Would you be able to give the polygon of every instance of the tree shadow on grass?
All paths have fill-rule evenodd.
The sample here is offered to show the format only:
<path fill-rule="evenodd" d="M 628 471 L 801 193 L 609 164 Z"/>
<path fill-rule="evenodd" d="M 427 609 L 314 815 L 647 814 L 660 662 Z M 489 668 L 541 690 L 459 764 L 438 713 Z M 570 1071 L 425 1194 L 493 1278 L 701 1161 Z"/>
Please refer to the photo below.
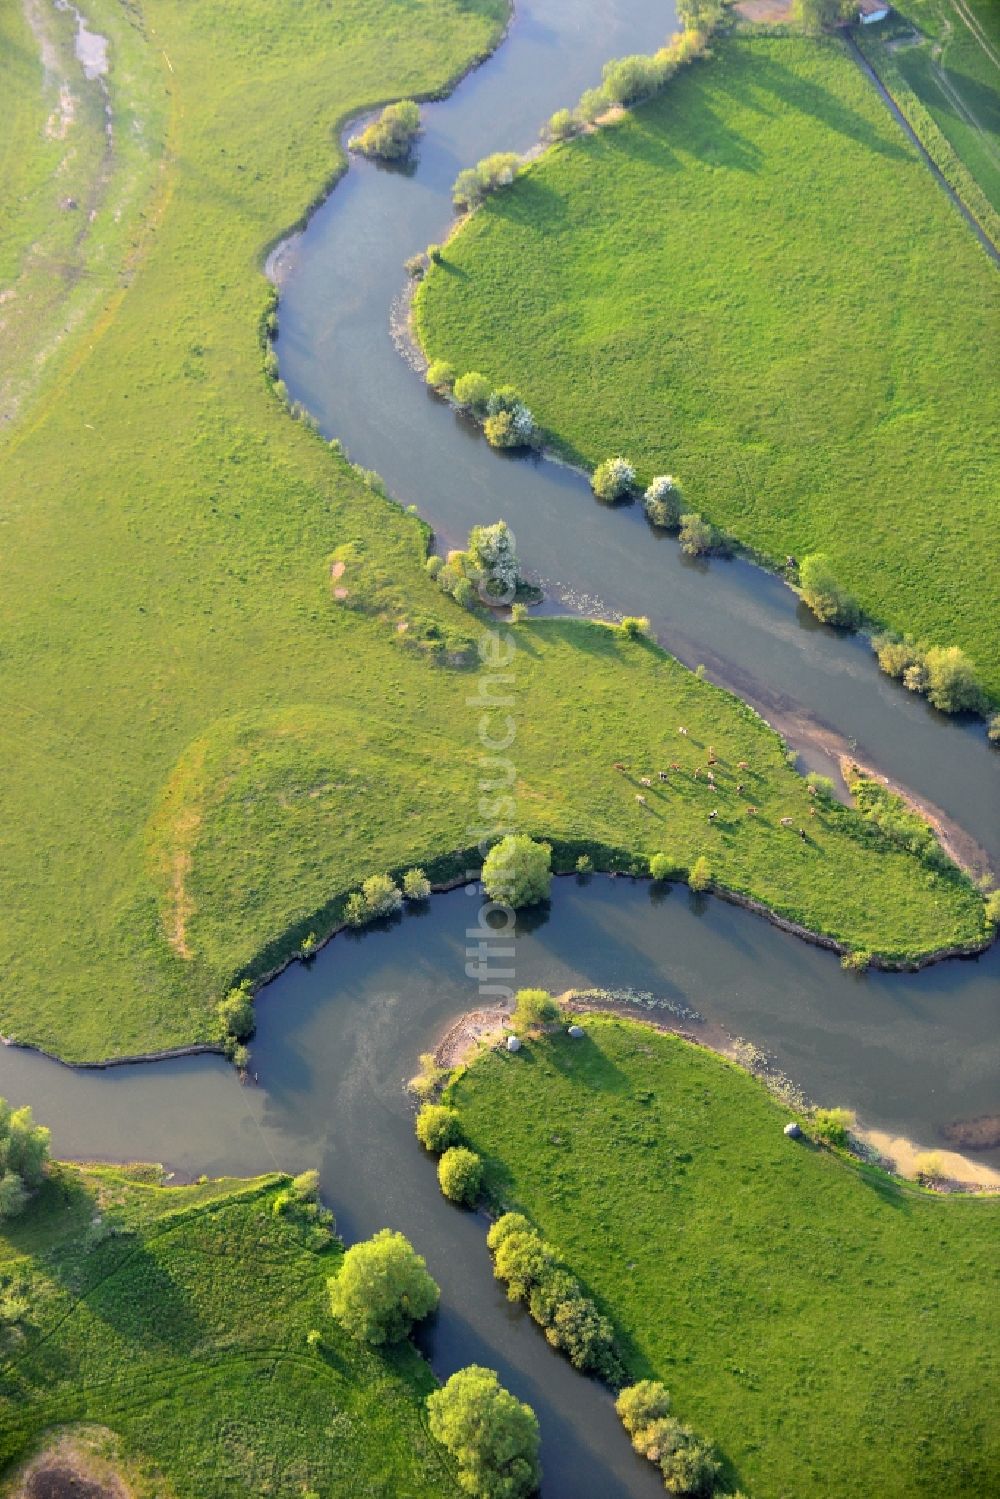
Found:
<path fill-rule="evenodd" d="M 879 127 L 818 83 L 803 76 L 771 58 L 762 55 L 754 59 L 753 80 L 755 88 L 770 94 L 787 106 L 790 114 L 796 111 L 810 115 L 833 131 L 891 160 L 910 162 L 913 155 L 900 139 L 894 139 L 895 127 L 887 112 L 884 118 L 884 128 Z"/>

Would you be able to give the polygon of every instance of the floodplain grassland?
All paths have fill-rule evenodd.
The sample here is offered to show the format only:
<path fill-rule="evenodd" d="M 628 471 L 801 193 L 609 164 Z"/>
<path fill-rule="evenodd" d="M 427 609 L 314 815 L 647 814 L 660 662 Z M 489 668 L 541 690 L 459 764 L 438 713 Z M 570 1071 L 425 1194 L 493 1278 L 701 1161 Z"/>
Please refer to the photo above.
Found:
<path fill-rule="evenodd" d="M 0 1031 L 77 1061 L 142 1053 L 213 1037 L 213 1005 L 237 977 L 264 975 L 339 923 L 346 895 L 371 873 L 422 863 L 441 880 L 463 872 L 480 821 L 476 672 L 436 664 L 410 641 L 467 642 L 479 627 L 426 576 L 427 529 L 364 485 L 348 464 L 274 398 L 257 336 L 268 304 L 260 257 L 282 229 L 296 222 L 339 167 L 330 131 L 365 105 L 440 87 L 495 40 L 506 13 L 494 0 L 427 0 L 392 11 L 366 0 L 331 9 L 319 0 L 250 0 L 244 5 L 145 0 L 142 25 L 170 107 L 161 214 L 145 237 L 128 286 L 72 368 L 47 387 L 5 441 L 0 750 L 4 760 Z M 515 679 L 517 802 L 524 830 L 575 846 L 603 845 L 621 868 L 665 848 L 683 868 L 706 853 L 718 881 L 852 947 L 904 958 L 987 939 L 982 900 L 966 881 L 936 872 L 849 812 L 832 806 L 817 816 L 777 737 L 741 703 L 690 674 L 653 646 L 598 625 L 548 621 L 519 626 Z M 642 806 L 638 779 L 678 761 L 675 786 L 655 785 Z M 718 757 L 718 796 L 692 777 L 712 745 Z"/>
<path fill-rule="evenodd" d="M 98 1426 L 114 1433 L 136 1499 L 294 1498 L 309 1492 L 426 1498 L 458 1495 L 450 1462 L 427 1432 L 423 1399 L 437 1385 L 429 1367 L 408 1344 L 384 1354 L 357 1344 L 330 1316 L 326 1282 L 342 1261 L 340 1242 L 273 1210 L 285 1178 L 213 1181 L 184 1188 L 155 1186 L 156 1169 L 56 1165 L 37 1199 L 0 1233 L 0 1304 L 25 1303 L 24 1315 L 0 1327 L 0 1474 L 47 1448 L 55 1429 Z M 306 1340 L 313 1328 L 321 1335 L 316 1347 Z"/>
<path fill-rule="evenodd" d="M 999 326 L 997 271 L 838 38 L 737 34 L 713 39 L 713 56 L 684 70 L 657 96 L 609 128 L 554 147 L 467 221 L 419 288 L 417 326 L 428 356 L 517 386 L 559 451 L 591 468 L 611 454 L 625 453 L 644 481 L 661 472 L 677 476 L 687 504 L 769 559 L 826 552 L 840 581 L 873 620 L 939 645 L 960 645 L 974 661 L 991 695 L 1000 695 L 1000 580 L 992 506 L 997 484 L 995 348 Z"/>
<path fill-rule="evenodd" d="M 716 1441 L 728 1461 L 730 1482 L 761 1499 L 815 1499 L 871 1493 L 890 1499 L 950 1499 L 993 1492 L 1000 1467 L 1000 1422 L 994 1400 L 998 1338 L 998 1199 L 924 1193 L 782 1133 L 790 1113 L 745 1072 L 700 1047 L 633 1022 L 590 1015 L 582 1019 L 584 1040 L 554 1034 L 529 1041 L 518 1055 L 489 1050 L 473 1061 L 445 1094 L 459 1112 L 464 1140 L 484 1156 L 486 1189 L 498 1203 L 526 1212 L 619 1329 L 630 1377 L 662 1379 L 672 1393 L 674 1413 Z"/>

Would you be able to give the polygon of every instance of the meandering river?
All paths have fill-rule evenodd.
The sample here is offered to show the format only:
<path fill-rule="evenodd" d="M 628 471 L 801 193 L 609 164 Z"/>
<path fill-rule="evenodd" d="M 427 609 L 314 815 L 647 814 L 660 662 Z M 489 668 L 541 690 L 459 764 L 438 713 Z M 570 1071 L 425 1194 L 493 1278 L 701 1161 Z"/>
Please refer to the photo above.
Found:
<path fill-rule="evenodd" d="M 654 48 L 672 27 L 671 9 L 645 0 L 526 0 L 499 52 L 444 102 L 427 109 L 416 171 L 400 173 L 357 162 L 302 235 L 279 258 L 282 287 L 280 359 L 290 389 L 364 466 L 377 468 L 400 499 L 417 502 L 445 544 L 459 543 L 472 523 L 506 517 L 555 598 L 587 610 L 648 613 L 667 647 L 751 699 L 820 765 L 848 738 L 860 754 L 949 812 L 991 850 L 1000 851 L 995 765 L 980 731 L 951 724 L 880 675 L 866 649 L 816 626 L 778 581 L 742 563 L 687 564 L 673 542 L 652 535 L 639 514 L 596 507 L 580 477 L 546 462 L 504 460 L 426 391 L 391 343 L 389 307 L 401 287 L 403 259 L 448 228 L 448 190 L 457 171 L 491 149 L 530 146 L 541 121 L 596 80 L 608 55 Z M 474 1360 L 490 1365 L 540 1414 L 547 1499 L 663 1494 L 653 1467 L 633 1457 L 605 1390 L 575 1374 L 492 1281 L 482 1220 L 445 1203 L 412 1134 L 412 1110 L 403 1085 L 421 1053 L 478 996 L 464 972 L 466 933 L 477 904 L 461 889 L 408 913 L 389 929 L 341 935 L 307 966 L 292 966 L 260 995 L 252 1064 L 259 1084 L 241 1087 L 227 1064 L 207 1056 L 99 1072 L 72 1071 L 32 1053 L 0 1049 L 0 1094 L 34 1106 L 60 1156 L 160 1159 L 184 1176 L 320 1166 L 325 1194 L 348 1241 L 390 1223 L 413 1238 L 443 1289 L 442 1308 L 424 1344 L 440 1376 Z M 559 880 L 550 912 L 523 916 L 516 940 L 516 982 L 553 988 L 596 985 L 651 991 L 775 1052 L 782 1068 L 817 1101 L 854 1106 L 865 1123 L 933 1145 L 942 1124 L 996 1110 L 1000 1054 L 1000 952 L 907 975 L 845 975 L 832 957 L 727 904 L 622 879 Z"/>

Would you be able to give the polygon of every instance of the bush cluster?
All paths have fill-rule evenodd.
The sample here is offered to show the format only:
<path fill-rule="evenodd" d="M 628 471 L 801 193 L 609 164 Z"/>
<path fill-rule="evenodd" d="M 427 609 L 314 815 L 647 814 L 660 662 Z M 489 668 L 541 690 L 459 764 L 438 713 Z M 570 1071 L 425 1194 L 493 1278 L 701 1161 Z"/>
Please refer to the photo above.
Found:
<path fill-rule="evenodd" d="M 646 515 L 651 524 L 661 529 L 675 529 L 679 527 L 681 518 L 681 492 L 677 482 L 671 475 L 661 475 L 654 478 L 646 490 L 643 502 Z"/>
<path fill-rule="evenodd" d="M 359 927 L 377 919 L 391 915 L 401 909 L 403 902 L 403 893 L 389 874 L 376 874 L 365 880 L 360 891 L 352 893 L 348 898 L 345 909 L 345 920 L 352 926 Z"/>
<path fill-rule="evenodd" d="M 861 612 L 856 600 L 841 587 L 836 579 L 828 559 L 824 554 L 816 553 L 803 558 L 799 568 L 800 591 L 805 603 L 822 622 L 848 629 L 856 629 L 860 622 Z"/>
<path fill-rule="evenodd" d="M 217 1035 L 223 1046 L 226 1055 L 242 1073 L 246 1070 L 249 1060 L 249 1053 L 245 1043 L 252 1036 L 255 1026 L 253 999 L 249 980 L 243 980 L 240 984 L 232 988 L 216 1007 L 216 1019 Z"/>
<path fill-rule="evenodd" d="M 428 570 L 444 591 L 465 607 L 471 607 L 478 599 L 487 604 L 497 605 L 511 602 L 521 583 L 520 567 L 513 534 L 505 521 L 501 519 L 492 525 L 472 527 L 466 550 L 452 549 L 443 563 L 437 558 L 428 558 Z"/>
<path fill-rule="evenodd" d="M 548 899 L 551 885 L 551 846 L 543 842 L 537 842 L 524 834 L 505 836 L 490 849 L 483 866 L 482 881 L 485 891 L 491 900 L 506 904 L 515 910 L 540 903 Z"/>
<path fill-rule="evenodd" d="M 615 1406 L 637 1452 L 660 1467 L 666 1489 L 672 1494 L 700 1499 L 707 1499 L 716 1492 L 720 1464 L 712 1446 L 669 1414 L 670 1398 L 666 1388 L 659 1381 L 645 1380 L 621 1390 Z"/>
<path fill-rule="evenodd" d="M 604 67 L 601 86 L 584 91 L 575 109 L 561 109 L 551 116 L 543 130 L 543 137 L 552 141 L 566 140 L 597 121 L 611 109 L 630 106 L 659 92 L 680 68 L 706 53 L 708 37 L 721 12 L 720 0 L 681 0 L 677 13 L 685 28 L 653 55 L 638 54 L 611 60 Z"/>
<path fill-rule="evenodd" d="M 858 810 L 864 819 L 877 827 L 890 840 L 922 860 L 925 864 L 939 873 L 952 872 L 954 867 L 930 826 L 899 797 L 875 781 L 860 779 L 851 782 L 850 789 Z"/>
<path fill-rule="evenodd" d="M 945 713 L 982 711 L 984 695 L 972 663 L 959 647 L 926 647 L 890 634 L 883 634 L 872 640 L 880 666 L 888 675 L 902 680 L 909 690 L 925 694 L 934 706 Z M 998 715 L 995 739 L 1000 741 L 1000 715 Z M 991 727 L 990 738 L 995 738 Z"/>
<path fill-rule="evenodd" d="M 613 503 L 626 498 L 632 493 L 636 477 L 636 472 L 632 464 L 621 455 L 604 460 L 595 470 L 591 480 L 592 489 L 597 498 L 607 503 Z"/>
<path fill-rule="evenodd" d="M 853 1112 L 843 1108 L 820 1108 L 815 1110 L 812 1122 L 813 1131 L 818 1138 L 833 1146 L 846 1148 L 849 1143 L 849 1133 L 855 1122 Z"/>
<path fill-rule="evenodd" d="M 319 1249 L 328 1242 L 334 1231 L 334 1214 L 319 1202 L 319 1172 L 311 1169 L 298 1174 L 273 1200 L 273 1211 L 275 1215 L 287 1218 L 308 1230 L 308 1241 L 310 1248 Z"/>
<path fill-rule="evenodd" d="M 452 195 L 453 203 L 457 208 L 471 210 L 478 206 L 487 196 L 503 186 L 509 185 L 514 181 L 521 163 L 519 155 L 513 152 L 496 152 L 482 159 L 474 167 L 461 170 L 453 184 Z"/>
<path fill-rule="evenodd" d="M 548 991 L 540 988 L 523 988 L 516 993 L 512 1020 L 515 1031 L 521 1033 L 550 1024 L 559 1019 L 562 1012 L 559 1006 Z"/>
<path fill-rule="evenodd" d="M 0 1221 L 17 1216 L 23 1211 L 30 1192 L 42 1184 L 49 1156 L 49 1129 L 34 1124 L 32 1112 L 28 1106 L 13 1110 L 5 1099 L 0 1098 Z"/>
<path fill-rule="evenodd" d="M 420 129 L 419 106 L 413 100 L 403 100 L 385 107 L 377 120 L 373 122 L 360 134 L 350 139 L 348 143 L 349 149 L 371 157 L 388 160 L 399 160 L 407 155 Z"/>
<path fill-rule="evenodd" d="M 577 1279 L 558 1261 L 555 1253 L 521 1213 L 506 1213 L 491 1227 L 486 1241 L 494 1256 L 495 1277 L 506 1283 L 508 1298 L 526 1302 L 531 1315 L 542 1328 L 549 1343 L 566 1355 L 577 1369 L 594 1373 L 613 1384 L 621 1378 L 622 1366 L 615 1345 L 612 1325 L 585 1294 Z"/>

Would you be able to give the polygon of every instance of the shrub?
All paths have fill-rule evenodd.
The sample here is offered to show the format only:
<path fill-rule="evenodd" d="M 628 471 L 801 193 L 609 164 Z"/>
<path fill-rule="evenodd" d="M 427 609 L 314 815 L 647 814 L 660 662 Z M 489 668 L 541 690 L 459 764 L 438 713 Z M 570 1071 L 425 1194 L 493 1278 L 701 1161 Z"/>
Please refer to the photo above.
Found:
<path fill-rule="evenodd" d="M 712 876 L 709 862 L 705 856 L 700 856 L 691 868 L 688 877 L 689 886 L 693 892 L 706 892 L 712 885 Z"/>
<path fill-rule="evenodd" d="M 654 478 L 644 494 L 644 507 L 647 518 L 655 526 L 666 529 L 673 529 L 679 527 L 681 510 L 681 495 L 678 485 L 671 475 L 662 475 Z"/>
<path fill-rule="evenodd" d="M 431 893 L 431 884 L 423 869 L 416 867 L 405 872 L 403 876 L 402 885 L 403 896 L 408 900 L 418 902 L 427 900 Z"/>
<path fill-rule="evenodd" d="M 454 384 L 455 374 L 453 366 L 445 360 L 439 359 L 432 361 L 429 365 L 425 375 L 426 383 L 436 389 L 444 389 L 449 388 Z"/>
<path fill-rule="evenodd" d="M 520 571 L 513 534 L 505 521 L 501 519 L 493 525 L 473 527 L 469 535 L 467 556 L 481 586 L 481 592 L 486 599 L 505 601 L 512 597 L 520 580 Z"/>
<path fill-rule="evenodd" d="M 548 991 L 540 988 L 525 988 L 518 991 L 515 997 L 515 1006 L 513 1014 L 514 1028 L 520 1031 L 551 1023 L 559 1018 L 561 1013 L 560 1008 Z"/>
<path fill-rule="evenodd" d="M 407 275 L 414 279 L 421 279 L 425 273 L 427 268 L 427 263 L 426 258 L 421 252 L 407 258 L 403 265 Z"/>
<path fill-rule="evenodd" d="M 670 1396 L 665 1386 L 658 1381 L 646 1379 L 623 1389 L 616 1400 L 616 1410 L 627 1432 L 633 1436 L 640 1430 L 649 1426 L 652 1422 L 668 1415 L 670 1408 Z"/>
<path fill-rule="evenodd" d="M 873 954 L 867 950 L 856 950 L 844 953 L 841 958 L 841 968 L 846 971 L 859 973 L 865 972 L 871 964 Z"/>
<path fill-rule="evenodd" d="M 816 772 L 809 772 L 805 778 L 807 785 L 820 797 L 826 800 L 833 800 L 835 796 L 835 787 L 832 778 Z"/>
<path fill-rule="evenodd" d="M 497 1279 L 506 1283 L 508 1298 L 512 1301 L 524 1300 L 553 1268 L 554 1258 L 552 1251 L 535 1231 L 530 1229 L 510 1233 L 499 1242 L 494 1251 L 494 1272 Z"/>
<path fill-rule="evenodd" d="M 914 1158 L 914 1167 L 917 1180 L 921 1182 L 932 1182 L 942 1179 L 944 1175 L 943 1161 L 940 1152 L 921 1152 Z"/>
<path fill-rule="evenodd" d="M 438 1064 L 433 1053 L 427 1052 L 420 1055 L 418 1072 L 408 1083 L 409 1090 L 420 1098 L 427 1099 L 433 1095 L 449 1073 Z"/>
<path fill-rule="evenodd" d="M 435 1391 L 426 1398 L 430 1435 L 447 1449 L 458 1464 L 460 1487 L 482 1499 L 520 1499 L 537 1489 L 541 1475 L 538 1458 L 539 1434 L 537 1419 L 531 1409 L 501 1386 L 495 1372 L 475 1365 L 454 1374 L 441 1389 Z"/>
<path fill-rule="evenodd" d="M 529 445 L 533 439 L 535 430 L 533 416 L 514 388 L 509 386 L 493 391 L 487 401 L 487 418 L 484 424 L 484 432 L 491 445 L 498 448 L 512 448 Z"/>
<path fill-rule="evenodd" d="M 249 981 L 245 980 L 229 991 L 225 997 L 215 1008 L 222 1036 L 242 1040 L 249 1038 L 253 1033 L 255 1022 L 253 1002 Z"/>
<path fill-rule="evenodd" d="M 803 599 L 818 619 L 826 623 L 850 629 L 856 628 L 860 620 L 860 610 L 857 603 L 837 582 L 828 558 L 823 554 L 809 554 L 801 560 L 799 572 L 800 586 Z"/>
<path fill-rule="evenodd" d="M 463 1146 L 451 1146 L 443 1153 L 438 1166 L 438 1179 L 443 1194 L 451 1201 L 465 1205 L 472 1205 L 478 1197 L 482 1182 L 483 1166 L 479 1155 Z"/>
<path fill-rule="evenodd" d="M 0 1220 L 16 1216 L 23 1210 L 30 1189 L 37 1188 L 43 1180 L 49 1156 L 50 1133 L 47 1129 L 34 1123 L 31 1107 L 27 1106 L 12 1110 L 5 1099 L 0 1098 Z"/>
<path fill-rule="evenodd" d="M 345 1253 L 340 1273 L 328 1282 L 332 1313 L 345 1329 L 360 1340 L 373 1346 L 397 1342 L 407 1337 L 414 1323 L 429 1315 L 438 1305 L 439 1288 L 427 1272 L 424 1260 L 401 1233 L 383 1229 L 368 1240 L 353 1246 Z"/>
<path fill-rule="evenodd" d="M 648 636 L 650 629 L 650 621 L 648 617 L 642 616 L 624 616 L 619 627 L 626 638 L 635 639 Z"/>
<path fill-rule="evenodd" d="M 608 110 L 610 101 L 601 88 L 597 87 L 585 91 L 581 96 L 575 111 L 577 118 L 584 123 L 591 124 Z"/>
<path fill-rule="evenodd" d="M 666 853 L 660 852 L 651 856 L 649 860 L 649 872 L 653 879 L 659 881 L 667 881 L 679 872 L 677 860 Z"/>
<path fill-rule="evenodd" d="M 881 669 L 892 677 L 902 679 L 907 671 L 914 666 L 923 665 L 923 653 L 911 640 L 899 638 L 890 634 L 884 634 L 874 637 L 872 643 Z"/>
<path fill-rule="evenodd" d="M 546 125 L 544 134 L 550 139 L 554 141 L 566 140 L 579 132 L 580 122 L 571 110 L 563 108 L 557 111 L 551 116 Z"/>
<path fill-rule="evenodd" d="M 506 836 L 491 848 L 483 865 L 482 878 L 483 886 L 491 900 L 504 903 L 515 909 L 540 903 L 548 899 L 551 885 L 551 845 L 537 841 L 524 834 Z"/>
<path fill-rule="evenodd" d="M 991 716 L 988 722 L 987 729 L 987 736 L 991 744 L 1000 745 L 1000 712 Z"/>
<path fill-rule="evenodd" d="M 475 591 L 471 582 L 466 578 L 462 577 L 456 582 L 452 590 L 452 596 L 459 605 L 464 608 L 471 608 L 475 603 Z"/>
<path fill-rule="evenodd" d="M 993 925 L 1000 925 L 1000 890 L 995 890 L 986 895 L 984 904 L 986 921 Z"/>
<path fill-rule="evenodd" d="M 708 1499 L 714 1492 L 720 1468 L 720 1464 L 711 1445 L 701 1439 L 690 1429 L 678 1424 L 665 1443 L 661 1437 L 659 1464 L 666 1488 L 669 1493 L 694 1499 Z"/>
<path fill-rule="evenodd" d="M 436 264 L 440 264 L 443 257 L 443 248 L 441 244 L 432 242 L 426 247 L 426 255 L 429 262 Z"/>
<path fill-rule="evenodd" d="M 235 1043 L 229 1052 L 230 1058 L 237 1071 L 244 1075 L 248 1070 L 250 1058 L 248 1047 L 243 1043 Z"/>
<path fill-rule="evenodd" d="M 498 152 L 480 160 L 475 167 L 465 169 L 458 174 L 452 189 L 452 199 L 456 207 L 471 210 L 478 206 L 487 195 L 513 182 L 520 165 L 520 157 L 514 152 Z"/>
<path fill-rule="evenodd" d="M 522 602 L 514 602 L 511 607 L 511 622 L 515 624 L 521 623 L 527 618 L 528 612 L 527 605 Z"/>
<path fill-rule="evenodd" d="M 290 1189 L 293 1196 L 298 1202 L 305 1203 L 315 1202 L 318 1196 L 320 1177 L 317 1169 L 309 1169 L 294 1177 Z"/>
<path fill-rule="evenodd" d="M 697 512 L 689 512 L 680 516 L 679 529 L 679 540 L 681 549 L 686 555 L 695 556 L 709 555 L 721 548 L 722 540 L 720 533 Z"/>
<path fill-rule="evenodd" d="M 813 1118 L 813 1128 L 816 1135 L 827 1143 L 839 1147 L 846 1147 L 849 1140 L 849 1130 L 854 1124 L 854 1116 L 851 1111 L 841 1108 L 820 1108 L 815 1111 Z"/>
<path fill-rule="evenodd" d="M 399 159 L 407 154 L 420 129 L 419 107 L 413 100 L 402 100 L 383 109 L 382 114 L 359 135 L 351 138 L 348 143 L 349 149 L 373 157 L 390 160 Z"/>
<path fill-rule="evenodd" d="M 491 392 L 490 382 L 481 374 L 472 370 L 455 379 L 453 393 L 459 404 L 478 412 L 485 411 Z"/>
<path fill-rule="evenodd" d="M 591 856 L 586 854 L 580 854 L 576 860 L 575 865 L 575 870 L 578 875 L 587 875 L 593 872 L 594 865 Z"/>
<path fill-rule="evenodd" d="M 627 497 L 632 491 L 636 476 L 634 467 L 624 457 L 618 456 L 603 461 L 595 470 L 591 480 L 592 489 L 597 498 L 607 503 L 612 503 Z"/>
<path fill-rule="evenodd" d="M 428 1151 L 439 1154 L 456 1144 L 462 1138 L 458 1112 L 448 1106 L 432 1103 L 425 1103 L 418 1112 L 415 1123 L 415 1129 L 418 1140 Z"/>
<path fill-rule="evenodd" d="M 369 919 L 369 915 L 363 895 L 359 892 L 354 892 L 348 896 L 345 906 L 345 919 L 348 924 L 355 927 L 359 927 L 365 924 Z"/>
<path fill-rule="evenodd" d="M 602 78 L 602 90 L 605 97 L 611 103 L 627 106 L 654 93 L 663 80 L 664 73 L 661 64 L 652 56 L 639 54 L 609 61 L 604 67 Z"/>
<path fill-rule="evenodd" d="M 523 1214 L 516 1212 L 509 1212 L 504 1214 L 493 1223 L 487 1234 L 487 1245 L 491 1252 L 495 1252 L 503 1242 L 507 1238 L 514 1234 L 535 1232 L 529 1221 Z"/>
<path fill-rule="evenodd" d="M 926 652 L 926 691 L 930 702 L 942 712 L 953 713 L 978 710 L 981 706 L 983 694 L 972 664 L 959 647 L 933 647 Z"/>
<path fill-rule="evenodd" d="M 608 1318 L 601 1314 L 594 1302 L 580 1293 L 574 1282 L 574 1292 L 556 1304 L 551 1320 L 545 1330 L 546 1339 L 554 1347 L 565 1353 L 575 1368 L 596 1374 L 610 1381 L 619 1376 L 621 1366 L 615 1347 L 613 1327 Z"/>
<path fill-rule="evenodd" d="M 388 874 L 376 874 L 363 881 L 362 892 L 368 910 L 374 918 L 391 914 L 400 909 L 402 902 L 402 893 Z"/>
<path fill-rule="evenodd" d="M 444 564 L 444 560 L 438 555 L 435 554 L 430 556 L 426 559 L 425 566 L 427 572 L 433 578 L 437 578 Z"/>

